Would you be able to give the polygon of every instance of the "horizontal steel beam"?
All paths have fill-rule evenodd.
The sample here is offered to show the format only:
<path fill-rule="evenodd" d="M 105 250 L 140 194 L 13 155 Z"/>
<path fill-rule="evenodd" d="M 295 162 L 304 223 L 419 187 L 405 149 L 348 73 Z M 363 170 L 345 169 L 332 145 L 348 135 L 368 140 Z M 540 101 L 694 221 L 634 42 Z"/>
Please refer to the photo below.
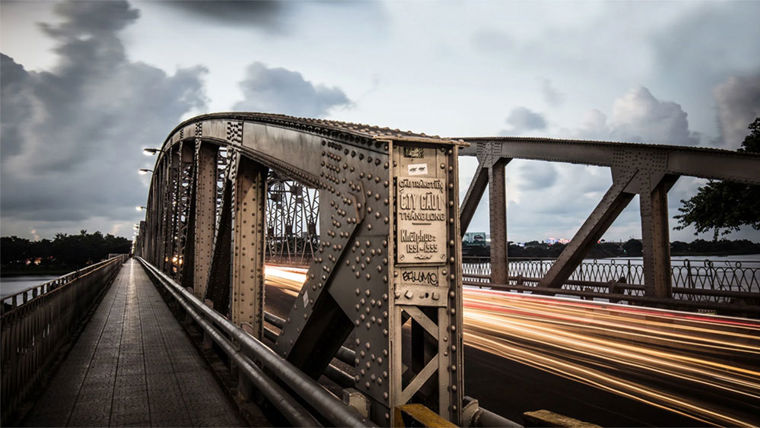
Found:
<path fill-rule="evenodd" d="M 760 184 L 760 154 L 744 153 L 710 148 L 597 141 L 572 140 L 543 138 L 509 137 L 480 137 L 476 138 L 461 138 L 472 145 L 460 148 L 460 155 L 477 156 L 477 143 L 490 143 L 500 145 L 500 156 L 504 158 L 526 159 L 612 167 L 615 155 L 622 151 L 636 153 L 655 153 L 667 155 L 666 173 L 671 174 L 732 181 L 753 184 Z"/>

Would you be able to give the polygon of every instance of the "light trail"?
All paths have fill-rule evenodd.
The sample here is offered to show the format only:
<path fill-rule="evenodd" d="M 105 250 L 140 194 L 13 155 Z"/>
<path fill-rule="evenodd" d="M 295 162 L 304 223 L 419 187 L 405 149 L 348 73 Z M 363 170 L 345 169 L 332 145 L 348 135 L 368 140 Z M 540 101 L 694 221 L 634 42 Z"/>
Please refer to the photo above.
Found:
<path fill-rule="evenodd" d="M 732 426 L 760 426 L 760 321 L 716 316 L 512 293 L 502 291 L 465 288 L 463 297 L 464 313 L 464 340 L 467 345 L 519 363 L 686 416 L 705 423 Z M 295 297 L 306 278 L 306 269 L 266 266 L 267 281 Z"/>

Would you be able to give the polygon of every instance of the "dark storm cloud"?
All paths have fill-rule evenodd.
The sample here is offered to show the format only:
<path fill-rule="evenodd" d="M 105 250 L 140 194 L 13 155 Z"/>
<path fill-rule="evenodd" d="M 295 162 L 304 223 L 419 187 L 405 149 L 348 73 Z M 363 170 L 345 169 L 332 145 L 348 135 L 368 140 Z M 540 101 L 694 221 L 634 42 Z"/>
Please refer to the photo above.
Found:
<path fill-rule="evenodd" d="M 710 87 L 725 79 L 728 66 L 736 72 L 757 67 L 759 60 L 757 40 L 760 40 L 760 26 L 757 22 L 757 18 L 760 14 L 760 2 L 745 1 L 747 2 L 708 2 L 683 15 L 677 22 L 662 29 L 652 37 L 655 57 L 655 67 L 665 75 L 678 76 L 678 84 L 694 88 Z"/>
<path fill-rule="evenodd" d="M 240 111 L 255 111 L 277 113 L 308 117 L 319 117 L 327 115 L 330 109 L 350 105 L 350 100 L 340 88 L 314 84 L 306 80 L 300 73 L 282 68 L 270 68 L 260 62 L 256 62 L 247 67 L 245 79 L 240 83 L 244 99 L 235 105 L 234 109 Z"/>
<path fill-rule="evenodd" d="M 289 2 L 269 0 L 247 1 L 218 1 L 196 0 L 194 1 L 176 1 L 162 2 L 164 6 L 172 7 L 201 18 L 231 25 L 254 25 L 273 30 L 279 30 L 281 26 L 281 15 L 291 6 Z"/>
<path fill-rule="evenodd" d="M 547 125 L 543 116 L 539 113 L 534 112 L 527 108 L 523 107 L 515 107 L 510 113 L 505 122 L 510 125 L 512 129 L 509 131 L 516 133 L 535 130 L 545 130 Z"/>
<path fill-rule="evenodd" d="M 739 148 L 744 138 L 749 132 L 747 127 L 756 117 L 760 117 L 760 73 L 748 76 L 731 77 L 716 87 L 713 92 L 715 97 L 718 109 L 718 119 L 723 141 L 718 143 L 724 148 L 733 149 Z"/>
<path fill-rule="evenodd" d="M 125 2 L 70 2 L 59 3 L 54 10 L 63 21 L 59 26 L 42 25 L 43 31 L 57 42 L 55 50 L 59 57 L 58 65 L 50 71 L 30 72 L 2 54 L 2 170 L 1 197 L 4 235 L 9 233 L 28 234 L 26 230 L 8 230 L 8 224 L 70 220 L 83 222 L 94 217 L 109 219 L 113 222 L 135 220 L 134 205 L 144 205 L 147 190 L 135 170 L 153 162 L 141 155 L 141 147 L 160 144 L 170 130 L 188 110 L 205 106 L 201 77 L 205 71 L 201 68 L 181 69 L 171 76 L 152 66 L 128 60 L 117 32 L 136 20 L 139 14 Z"/>

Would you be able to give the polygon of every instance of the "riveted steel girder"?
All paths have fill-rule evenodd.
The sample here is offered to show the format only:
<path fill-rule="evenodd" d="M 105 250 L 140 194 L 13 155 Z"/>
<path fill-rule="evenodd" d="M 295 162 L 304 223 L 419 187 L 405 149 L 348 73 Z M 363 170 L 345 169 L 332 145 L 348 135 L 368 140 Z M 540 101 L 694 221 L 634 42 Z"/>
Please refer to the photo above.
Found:
<path fill-rule="evenodd" d="M 472 145 L 461 150 L 462 155 L 476 156 L 480 144 L 493 144 L 498 146 L 498 156 L 505 158 L 540 160 L 612 167 L 615 163 L 620 152 L 627 152 L 645 157 L 653 156 L 664 159 L 663 169 L 668 175 L 685 176 L 724 180 L 760 185 L 760 154 L 746 153 L 718 149 L 648 144 L 541 138 L 506 137 L 461 138 Z"/>
<path fill-rule="evenodd" d="M 157 162 L 167 172 L 152 183 L 162 189 L 161 236 L 169 239 L 182 215 L 173 211 L 177 201 L 177 178 L 172 175 L 173 155 L 182 144 L 202 142 L 196 158 L 186 228 L 185 260 L 192 258 L 193 287 L 197 294 L 202 292 L 203 271 L 200 254 L 202 221 L 209 221 L 208 197 L 202 187 L 211 183 L 210 175 L 203 180 L 203 146 L 218 145 L 218 161 L 230 158 L 219 153 L 233 153 L 235 160 L 225 174 L 218 206 L 213 248 L 204 296 L 218 312 L 228 315 L 237 324 L 250 323 L 256 336 L 262 311 L 263 290 L 261 286 L 264 242 L 263 184 L 267 169 L 319 191 L 320 246 L 305 283 L 278 338 L 276 350 L 310 376 L 319 377 L 348 337 L 357 354 L 356 387 L 370 399 L 372 420 L 385 426 L 393 423 L 393 406 L 420 401 L 450 421 L 461 422 L 462 398 L 461 244 L 458 203 L 457 156 L 460 143 L 397 131 L 335 122 L 255 114 L 221 114 L 197 117 L 181 124 L 168 137 Z M 408 325 L 412 336 L 411 353 L 403 352 L 402 334 Z M 188 286 L 189 272 L 183 272 L 183 283 Z"/>

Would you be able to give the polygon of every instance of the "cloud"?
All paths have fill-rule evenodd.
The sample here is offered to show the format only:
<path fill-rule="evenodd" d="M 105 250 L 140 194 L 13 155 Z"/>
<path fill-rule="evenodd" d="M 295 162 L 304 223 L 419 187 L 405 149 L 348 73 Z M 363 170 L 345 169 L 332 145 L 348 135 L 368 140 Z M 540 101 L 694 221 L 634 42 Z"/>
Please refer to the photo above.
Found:
<path fill-rule="evenodd" d="M 676 102 L 659 100 L 645 87 L 640 87 L 631 90 L 613 102 L 611 118 L 609 120 L 605 114 L 595 109 L 587 112 L 581 122 L 580 126 L 576 129 L 569 131 L 575 137 L 585 139 L 595 139 L 658 144 L 695 146 L 700 144 L 701 138 L 700 134 L 690 130 L 686 111 Z"/>
<path fill-rule="evenodd" d="M 270 68 L 259 62 L 255 62 L 247 68 L 245 78 L 240 84 L 244 99 L 234 105 L 234 109 L 240 111 L 254 111 L 285 114 L 297 116 L 312 117 L 321 117 L 327 115 L 332 108 L 349 106 L 351 102 L 344 92 L 339 87 L 330 87 L 306 81 L 300 73 L 282 68 Z"/>
<path fill-rule="evenodd" d="M 518 47 L 515 40 L 509 35 L 501 31 L 489 29 L 480 29 L 472 34 L 470 38 L 470 44 L 475 48 L 487 52 L 498 52 L 505 54 L 517 48 Z"/>
<path fill-rule="evenodd" d="M 699 136 L 689 130 L 687 115 L 680 105 L 674 102 L 666 101 L 661 101 L 655 98 L 647 88 L 641 87 L 630 91 L 613 103 L 612 130 L 611 135 L 614 139 L 661 144 L 695 146 L 699 144 Z"/>
<path fill-rule="evenodd" d="M 555 88 L 550 80 L 545 78 L 541 80 L 542 84 L 542 93 L 544 100 L 548 105 L 553 106 L 558 106 L 563 104 L 566 96 Z"/>
<path fill-rule="evenodd" d="M 670 25 L 664 26 L 650 36 L 655 62 L 656 72 L 678 77 L 673 83 L 700 90 L 712 86 L 725 78 L 727 71 L 746 71 L 757 67 L 760 62 L 756 41 L 760 39 L 760 28 L 757 24 L 757 18 L 760 14 L 760 3 L 750 1 L 726 3 L 716 2 L 695 3 L 696 7 L 686 13 L 680 14 L 679 18 Z"/>
<path fill-rule="evenodd" d="M 744 138 L 749 132 L 747 127 L 756 117 L 760 117 L 760 74 L 745 76 L 732 76 L 724 82 L 715 87 L 713 93 L 717 104 L 719 125 L 722 139 L 720 144 L 723 148 L 732 149 L 739 148 Z"/>
<path fill-rule="evenodd" d="M 0 177 L 3 235 L 13 234 L 28 235 L 31 228 L 43 233 L 79 231 L 97 218 L 101 222 L 133 222 L 138 219 L 133 206 L 144 205 L 147 193 L 146 181 L 134 172 L 140 167 L 149 167 L 153 160 L 142 156 L 141 147 L 160 144 L 168 132 L 187 112 L 203 108 L 205 104 L 202 77 L 205 71 L 201 67 L 179 69 L 173 76 L 147 64 L 128 60 L 118 32 L 138 19 L 138 12 L 123 1 L 95 2 L 67 1 L 56 5 L 54 10 L 62 22 L 56 25 L 42 24 L 43 31 L 56 42 L 57 66 L 48 71 L 29 71 L 6 55 L 0 54 L 2 63 L 1 134 L 3 156 Z M 71 225 L 71 230 L 51 230 L 52 225 Z"/>
<path fill-rule="evenodd" d="M 523 107 L 516 107 L 511 111 L 506 120 L 506 123 L 511 126 L 510 132 L 518 133 L 523 132 L 537 130 L 544 130 L 547 126 L 546 121 L 543 116 L 539 113 L 534 112 L 527 108 Z"/>
<path fill-rule="evenodd" d="M 187 14 L 196 16 L 205 20 L 212 20 L 224 25 L 234 25 L 257 26 L 273 32 L 278 32 L 282 30 L 281 16 L 290 6 L 289 2 L 270 0 L 242 1 L 236 0 L 193 0 L 191 1 L 178 1 L 160 2 L 165 6 L 177 9 Z"/>
<path fill-rule="evenodd" d="M 519 165 L 512 165 L 513 168 L 517 168 L 520 179 L 519 181 L 521 190 L 535 190 L 544 189 L 552 186 L 557 182 L 558 174 L 554 164 L 547 162 L 533 162 L 529 163 L 519 163 Z"/>

